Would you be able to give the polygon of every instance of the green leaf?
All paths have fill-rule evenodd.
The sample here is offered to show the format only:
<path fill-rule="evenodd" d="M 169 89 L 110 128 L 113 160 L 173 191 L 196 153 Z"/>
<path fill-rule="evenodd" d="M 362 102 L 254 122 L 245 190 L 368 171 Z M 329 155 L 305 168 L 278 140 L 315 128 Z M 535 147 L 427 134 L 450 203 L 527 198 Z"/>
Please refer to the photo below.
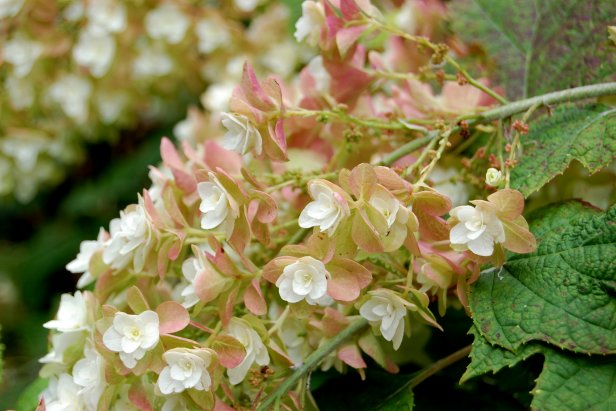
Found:
<path fill-rule="evenodd" d="M 538 1 L 534 0 L 457 0 L 452 3 L 453 28 L 464 40 L 481 44 L 487 51 L 495 65 L 494 71 L 497 84 L 505 86 L 509 98 L 524 98 L 566 88 L 594 83 L 614 77 L 616 70 L 616 54 L 610 48 L 606 27 L 616 21 L 616 15 L 613 0 L 586 1 L 582 0 Z"/>
<path fill-rule="evenodd" d="M 37 378 L 23 391 L 18 400 L 16 408 L 17 411 L 30 411 L 34 410 L 37 406 L 39 401 L 39 397 L 48 384 L 48 380 L 41 378 Z"/>
<path fill-rule="evenodd" d="M 386 399 L 377 409 L 381 411 L 412 411 L 414 406 L 414 398 L 412 390 L 409 387 L 405 386 L 393 395 Z"/>
<path fill-rule="evenodd" d="M 517 189 L 527 196 L 535 191 L 566 170 L 572 160 L 577 160 L 593 174 L 607 165 L 616 158 L 616 109 L 600 105 L 591 105 L 583 108 L 578 108 L 574 106 L 563 106 L 558 108 L 551 117 L 547 117 L 532 123 L 529 134 L 523 137 L 524 151 L 519 163 L 512 171 L 511 176 L 512 187 Z"/>
<path fill-rule="evenodd" d="M 512 351 L 518 350 L 521 345 L 529 341 L 538 340 L 577 352 L 607 354 L 616 352 L 616 300 L 614 294 L 616 284 L 616 206 L 603 213 L 575 201 L 540 210 L 531 224 L 531 230 L 538 240 L 538 247 L 535 253 L 511 256 L 501 269 L 491 269 L 484 272 L 473 286 L 469 301 L 474 323 L 483 336 L 491 343 Z"/>
<path fill-rule="evenodd" d="M 475 337 L 471 354 L 471 362 L 462 378 L 461 382 L 488 372 L 495 373 L 505 367 L 511 367 L 518 363 L 535 354 L 542 354 L 545 358 L 543 369 L 532 392 L 534 397 L 530 408 L 536 410 L 594 410 L 613 409 L 616 405 L 616 392 L 613 388 L 616 384 L 616 357 L 590 356 L 579 355 L 557 351 L 539 343 L 532 343 L 521 346 L 519 350 L 512 352 L 498 346 L 493 346 L 473 327 L 470 331 Z"/>

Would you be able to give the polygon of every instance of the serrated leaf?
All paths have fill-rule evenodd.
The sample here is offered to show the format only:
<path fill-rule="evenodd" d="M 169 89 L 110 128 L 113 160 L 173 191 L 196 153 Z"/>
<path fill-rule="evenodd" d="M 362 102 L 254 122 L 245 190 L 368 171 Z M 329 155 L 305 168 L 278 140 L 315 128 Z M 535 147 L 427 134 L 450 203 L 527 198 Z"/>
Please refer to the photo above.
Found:
<path fill-rule="evenodd" d="M 456 0 L 453 4 L 452 11 L 454 30 L 466 41 L 480 43 L 487 51 L 496 66 L 494 71 L 497 84 L 505 86 L 510 99 L 528 97 L 566 88 L 599 82 L 614 77 L 616 70 L 616 54 L 610 49 L 606 32 L 607 26 L 616 22 L 613 0 L 588 1 L 584 0 L 539 1 L 533 0 Z"/>
<path fill-rule="evenodd" d="M 473 285 L 469 300 L 474 323 L 485 338 L 492 344 L 497 344 L 508 350 L 515 351 L 526 342 L 538 340 L 577 352 L 607 354 L 616 352 L 616 301 L 614 294 L 616 283 L 616 205 L 604 213 L 595 210 L 576 202 L 571 202 L 546 208 L 536 214 L 530 228 L 538 240 L 538 247 L 535 253 L 511 256 L 502 269 L 493 269 L 482 274 L 479 280 Z"/>
<path fill-rule="evenodd" d="M 573 159 L 577 160 L 593 174 L 606 166 L 616 158 L 616 109 L 601 105 L 591 105 L 581 108 L 570 106 L 559 107 L 551 116 L 532 123 L 529 134 L 522 137 L 524 151 L 517 166 L 512 170 L 511 177 L 512 187 L 517 189 L 527 196 L 536 191 L 555 177 L 565 171 Z"/>
<path fill-rule="evenodd" d="M 530 407 L 534 410 L 605 410 L 613 409 L 616 405 L 616 392 L 613 388 L 616 383 L 616 357 L 588 356 L 557 351 L 539 343 L 532 343 L 521 346 L 519 350 L 513 352 L 497 346 L 493 346 L 473 327 L 470 331 L 475 337 L 471 354 L 471 362 L 462 378 L 461 382 L 488 372 L 496 372 L 505 367 L 511 367 L 517 363 L 535 354 L 542 354 L 545 359 L 543 369 L 532 392 L 533 401 Z"/>

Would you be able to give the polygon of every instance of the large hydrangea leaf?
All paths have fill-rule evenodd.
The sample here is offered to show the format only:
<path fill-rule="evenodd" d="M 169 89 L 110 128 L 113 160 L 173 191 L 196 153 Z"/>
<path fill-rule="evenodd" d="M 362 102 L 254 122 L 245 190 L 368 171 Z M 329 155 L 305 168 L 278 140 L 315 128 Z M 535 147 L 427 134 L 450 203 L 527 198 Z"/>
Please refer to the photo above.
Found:
<path fill-rule="evenodd" d="M 547 117 L 532 123 L 530 133 L 523 137 L 524 152 L 519 163 L 512 171 L 511 177 L 512 187 L 517 189 L 527 196 L 540 188 L 556 176 L 563 173 L 573 159 L 580 162 L 592 173 L 596 172 L 607 165 L 616 158 L 616 109 L 600 105 L 592 105 L 581 108 L 573 106 L 563 106 L 556 110 L 551 117 Z"/>
<path fill-rule="evenodd" d="M 616 24 L 613 0 L 583 0 L 540 1 L 532 0 L 455 0 L 452 9 L 452 21 L 455 30 L 464 40 L 481 44 L 493 59 L 496 84 L 504 85 L 511 99 L 528 97 L 570 87 L 594 83 L 613 78 L 616 71 L 616 54 L 610 48 L 607 26 Z"/>
<path fill-rule="evenodd" d="M 616 205 L 604 213 L 575 202 L 570 202 L 561 205 L 544 209 L 536 214 L 531 229 L 538 241 L 538 248 L 534 253 L 512 256 L 501 269 L 493 269 L 482 274 L 480 278 L 473 286 L 469 301 L 474 323 L 485 338 L 492 344 L 496 344 L 514 352 L 525 342 L 538 340 L 576 352 L 605 354 L 616 353 L 616 250 Z"/>
<path fill-rule="evenodd" d="M 495 373 L 505 367 L 511 367 L 519 362 L 535 354 L 542 354 L 545 359 L 543 369 L 532 392 L 533 396 L 532 410 L 610 410 L 616 407 L 616 356 L 588 356 L 558 351 L 536 342 L 524 345 L 514 352 L 500 347 L 491 345 L 474 327 L 470 332 L 475 335 L 471 355 L 471 361 L 461 381 L 463 382 L 471 378 L 490 372 Z"/>

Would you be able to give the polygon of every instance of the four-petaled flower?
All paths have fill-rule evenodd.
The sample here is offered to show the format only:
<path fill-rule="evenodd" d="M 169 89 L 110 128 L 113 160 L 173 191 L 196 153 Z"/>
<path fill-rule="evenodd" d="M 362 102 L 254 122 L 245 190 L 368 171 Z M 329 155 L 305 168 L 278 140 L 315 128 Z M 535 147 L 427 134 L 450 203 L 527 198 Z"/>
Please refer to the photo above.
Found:
<path fill-rule="evenodd" d="M 151 310 L 147 310 L 137 315 L 131 315 L 121 312 L 117 312 L 114 317 L 112 325 L 103 335 L 103 344 L 110 350 L 114 352 L 118 352 L 123 363 L 126 367 L 131 369 L 135 367 L 138 360 L 144 357 L 145 353 L 149 350 L 153 349 L 159 342 L 159 318 L 157 313 Z"/>
<path fill-rule="evenodd" d="M 295 263 L 290 264 L 284 268 L 282 274 L 277 280 L 275 284 L 279 289 L 280 297 L 287 302 L 294 303 L 304 300 L 311 305 L 328 305 L 333 301 L 327 294 L 327 282 L 330 277 L 329 273 L 322 262 L 310 256 L 300 257 Z"/>
<path fill-rule="evenodd" d="M 383 337 L 388 341 L 392 341 L 394 349 L 399 349 L 404 333 L 404 320 L 407 309 L 404 300 L 390 290 L 381 289 L 369 292 L 370 296 L 369 300 L 362 305 L 360 309 L 360 315 L 371 322 L 379 325 L 379 329 Z"/>
<path fill-rule="evenodd" d="M 460 221 L 450 230 L 450 241 L 453 246 L 462 250 L 467 249 L 479 256 L 491 256 L 494 251 L 494 243 L 505 243 L 505 232 L 504 227 L 494 211 L 479 205 L 475 207 L 469 206 L 460 206 L 455 208 L 450 211 L 450 215 Z"/>
<path fill-rule="evenodd" d="M 243 155 L 253 150 L 259 156 L 262 152 L 262 136 L 250 119 L 243 115 L 224 112 L 221 115 L 221 121 L 223 125 L 227 130 L 222 141 L 222 148 L 236 152 Z"/>
<path fill-rule="evenodd" d="M 212 382 L 208 369 L 211 362 L 212 353 L 206 349 L 197 349 L 175 348 L 164 352 L 163 358 L 167 365 L 160 374 L 157 383 L 160 390 L 163 394 L 179 393 L 187 389 L 192 389 L 206 391 L 210 389 Z"/>
<path fill-rule="evenodd" d="M 300 227 L 304 228 L 319 227 L 320 232 L 325 232 L 331 237 L 342 220 L 350 215 L 350 211 L 348 203 L 342 195 L 333 188 L 331 184 L 323 180 L 312 180 L 308 185 L 308 192 L 314 201 L 310 202 L 302 211 L 299 217 L 298 223 Z"/>

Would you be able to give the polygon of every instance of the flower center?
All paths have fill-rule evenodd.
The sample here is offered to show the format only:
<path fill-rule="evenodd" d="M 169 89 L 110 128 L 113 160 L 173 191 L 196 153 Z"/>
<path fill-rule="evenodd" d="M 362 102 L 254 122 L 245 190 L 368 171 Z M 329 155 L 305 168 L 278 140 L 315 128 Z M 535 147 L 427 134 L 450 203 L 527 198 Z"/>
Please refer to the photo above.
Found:
<path fill-rule="evenodd" d="M 141 332 L 139 328 L 137 327 L 131 327 L 131 328 L 128 333 L 128 337 L 132 340 L 135 341 L 139 339 L 141 335 Z"/>

